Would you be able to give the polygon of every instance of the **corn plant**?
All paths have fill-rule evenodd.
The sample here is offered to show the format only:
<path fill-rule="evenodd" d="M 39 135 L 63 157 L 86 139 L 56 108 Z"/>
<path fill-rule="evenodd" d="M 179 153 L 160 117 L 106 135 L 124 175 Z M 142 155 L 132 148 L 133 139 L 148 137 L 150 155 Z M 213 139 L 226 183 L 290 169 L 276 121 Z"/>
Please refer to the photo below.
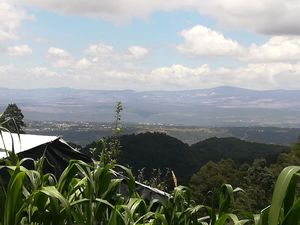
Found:
<path fill-rule="evenodd" d="M 257 222 L 257 224 L 262 225 L 296 225 L 300 224 L 300 198 L 297 194 L 297 183 L 299 180 L 300 170 L 300 166 L 290 166 L 283 169 L 278 178 L 276 182 L 271 203 L 271 205 L 266 208 L 262 210 L 260 217 Z"/>
<path fill-rule="evenodd" d="M 43 174 L 41 167 L 42 162 L 35 161 L 35 170 L 29 170 L 22 166 L 25 161 L 30 159 L 23 159 L 13 166 L 2 166 L 0 170 L 8 170 L 10 174 L 10 179 L 7 185 L 0 188 L 0 225 L 27 224 L 66 224 L 111 225 L 115 224 L 126 225 L 132 224 L 163 225 L 185 225 L 190 224 L 213 225 L 225 225 L 230 224 L 241 225 L 246 224 L 275 225 L 298 225 L 300 220 L 300 201 L 296 194 L 297 180 L 299 176 L 300 167 L 288 167 L 284 169 L 278 178 L 275 188 L 271 206 L 263 210 L 260 216 L 249 214 L 245 216 L 232 210 L 233 194 L 241 189 L 233 189 L 231 185 L 225 184 L 220 188 L 219 197 L 219 207 L 216 209 L 212 207 L 203 205 L 195 205 L 192 201 L 189 188 L 181 186 L 176 187 L 169 197 L 162 199 L 153 199 L 149 202 L 141 198 L 135 189 L 135 182 L 130 170 L 122 166 L 110 164 L 103 166 L 97 163 L 90 165 L 80 161 L 72 160 L 58 179 L 50 174 Z M 116 169 L 123 171 L 124 175 L 116 176 Z"/>

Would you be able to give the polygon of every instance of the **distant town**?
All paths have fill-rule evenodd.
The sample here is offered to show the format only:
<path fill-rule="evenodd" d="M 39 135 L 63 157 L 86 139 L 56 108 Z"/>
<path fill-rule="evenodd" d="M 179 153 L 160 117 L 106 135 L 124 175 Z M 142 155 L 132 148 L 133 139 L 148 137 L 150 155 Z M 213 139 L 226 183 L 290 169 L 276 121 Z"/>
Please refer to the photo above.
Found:
<path fill-rule="evenodd" d="M 188 144 L 192 144 L 206 139 L 212 137 L 236 137 L 244 140 L 256 142 L 265 143 L 289 145 L 297 140 L 300 128 L 263 127 L 209 127 L 187 126 L 181 126 L 172 124 L 144 123 L 122 123 L 122 134 L 142 133 L 149 132 L 158 132 L 165 133 L 171 136 L 175 137 Z M 27 126 L 25 130 L 28 133 L 50 135 L 63 136 L 65 140 L 84 146 L 85 145 L 101 138 L 112 135 L 113 123 L 89 122 L 44 121 L 37 121 L 27 120 L 26 122 Z"/>

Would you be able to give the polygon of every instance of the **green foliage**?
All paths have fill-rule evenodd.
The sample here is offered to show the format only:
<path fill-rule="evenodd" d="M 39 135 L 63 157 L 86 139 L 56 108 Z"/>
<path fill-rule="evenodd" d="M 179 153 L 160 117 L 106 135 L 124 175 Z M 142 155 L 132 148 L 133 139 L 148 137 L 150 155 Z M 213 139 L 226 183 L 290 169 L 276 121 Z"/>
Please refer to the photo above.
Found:
<path fill-rule="evenodd" d="M 157 189 L 168 192 L 169 191 L 178 185 L 174 184 L 173 176 L 174 176 L 169 168 L 167 168 L 165 173 L 162 172 L 160 168 L 156 169 L 157 168 L 152 169 L 151 175 L 150 178 L 147 179 L 144 174 L 145 168 L 141 168 L 143 169 L 138 170 L 137 178 L 136 178 L 138 182 L 139 182 Z"/>
<path fill-rule="evenodd" d="M 6 225 L 29 224 L 83 224 L 94 225 L 98 224 L 109 225 L 119 224 L 123 225 L 154 224 L 178 225 L 197 224 L 204 224 L 207 222 L 211 224 L 224 224 L 231 219 L 236 224 L 242 221 L 235 215 L 229 213 L 228 209 L 231 204 L 233 191 L 230 185 L 223 186 L 222 196 L 220 198 L 220 213 L 220 217 L 210 206 L 195 205 L 191 199 L 191 193 L 188 188 L 181 186 L 176 187 L 170 196 L 160 199 L 153 198 L 150 202 L 143 200 L 136 191 L 134 179 L 130 171 L 125 167 L 117 165 L 115 166 L 122 170 L 124 175 L 116 177 L 112 164 L 102 166 L 99 162 L 89 165 L 83 162 L 72 160 L 68 166 L 57 180 L 50 174 L 43 174 L 40 165 L 44 159 L 39 162 L 35 162 L 36 168 L 33 170 L 28 170 L 19 163 L 14 166 L 1 166 L 1 170 L 5 169 L 10 171 L 10 177 L 9 184 L 0 189 L 0 225 Z"/>
<path fill-rule="evenodd" d="M 104 165 L 106 164 L 113 163 L 113 164 L 117 162 L 117 159 L 120 152 L 120 146 L 121 124 L 121 112 L 123 109 L 121 102 L 117 102 L 115 108 L 115 126 L 113 129 L 113 136 L 108 138 L 103 138 L 93 143 L 82 150 L 83 152 L 87 153 L 87 148 L 91 155 L 94 159 L 98 160 L 98 156 L 100 157 L 99 162 Z"/>
<path fill-rule="evenodd" d="M 115 126 L 113 130 L 113 136 L 109 143 L 110 147 L 109 145 L 110 156 L 111 160 L 112 160 L 116 161 L 119 154 L 120 148 L 120 144 L 121 126 L 121 112 L 123 109 L 122 104 L 121 102 L 117 102 L 115 108 Z"/>
<path fill-rule="evenodd" d="M 231 158 L 235 163 L 237 167 L 245 163 L 251 164 L 256 157 L 261 158 L 267 157 L 267 165 L 275 161 L 277 156 L 283 151 L 287 151 L 288 147 L 247 142 L 232 138 L 212 138 L 194 145 L 190 146 L 175 138 L 163 133 L 152 132 L 124 135 L 120 137 L 120 153 L 117 158 L 118 163 L 130 166 L 135 174 L 138 174 L 138 170 L 144 169 L 144 175 L 146 180 L 152 179 L 152 169 L 160 169 L 162 174 L 167 173 L 166 168 L 173 170 L 180 184 L 187 185 L 191 176 L 199 170 L 201 166 L 205 165 L 209 161 L 217 162 L 223 159 Z M 95 156 L 100 155 L 102 148 L 102 143 L 95 142 L 87 146 L 82 151 L 87 153 L 89 148 L 96 149 Z M 105 141 L 111 142 L 110 137 Z M 109 149 L 109 145 L 105 146 Z"/>
<path fill-rule="evenodd" d="M 190 185 L 193 191 L 193 195 L 197 202 L 204 204 L 212 204 L 215 208 L 218 203 L 217 196 L 217 192 L 220 186 L 225 183 L 229 183 L 235 186 L 239 183 L 243 176 L 239 172 L 235 163 L 231 160 L 222 160 L 217 163 L 211 161 L 206 164 L 196 173 L 192 176 L 190 181 Z"/>
<path fill-rule="evenodd" d="M 120 113 L 123 107 L 119 102 L 116 107 L 116 122 L 114 130 L 114 136 L 109 140 L 99 142 L 97 147 L 103 149 L 99 161 L 95 160 L 92 166 L 81 161 L 71 160 L 68 166 L 57 180 L 52 174 L 44 174 L 42 170 L 44 159 L 44 155 L 40 160 L 24 159 L 19 161 L 13 151 L 10 156 L 12 160 L 5 166 L 0 166 L 0 171 L 8 170 L 10 178 L 8 184 L 0 183 L 0 225 L 31 224 L 64 224 L 113 225 L 117 224 L 124 225 L 144 224 L 151 225 L 183 225 L 190 224 L 213 225 L 241 225 L 245 224 L 266 225 L 295 225 L 300 224 L 300 199 L 297 191 L 300 172 L 300 166 L 290 166 L 283 169 L 277 180 L 273 194 L 274 180 L 274 171 L 287 163 L 288 159 L 293 158 L 297 163 L 300 157 L 300 142 L 296 143 L 291 152 L 281 154 L 278 160 L 278 167 L 273 165 L 272 170 L 269 169 L 265 159 L 255 160 L 251 166 L 244 164 L 239 166 L 232 160 L 222 160 L 217 163 L 210 161 L 191 177 L 191 189 L 181 186 L 175 187 L 171 194 L 165 198 L 154 198 L 149 202 L 141 198 L 135 188 L 135 180 L 130 170 L 125 167 L 115 164 L 120 148 Z M 149 183 L 157 186 L 162 182 L 158 180 L 163 173 L 158 168 Z M 33 160 L 35 167 L 32 171 L 22 166 L 27 160 Z M 249 209 L 253 212 L 268 205 L 272 194 L 272 199 L 270 206 L 266 207 L 258 215 L 244 211 Z M 7 130 L 1 125 L 7 122 L 0 116 L 0 130 Z M 234 189 L 228 184 L 243 187 Z M 201 203 L 200 205 L 195 204 L 193 197 Z M 174 156 L 177 152 L 171 152 L 170 159 Z M 121 172 L 116 174 L 115 170 Z"/>
<path fill-rule="evenodd" d="M 264 158 L 268 160 L 268 164 L 276 162 L 277 156 L 281 153 L 290 149 L 285 146 L 281 146 L 277 145 L 249 142 L 235 138 L 231 137 L 225 138 L 218 138 L 210 138 L 192 145 L 191 144 L 191 149 L 194 153 L 194 155 L 199 155 L 197 158 L 201 159 L 205 163 L 211 160 L 212 161 L 217 162 L 223 159 L 231 159 L 238 165 L 245 163 L 251 164 L 255 159 Z"/>
<path fill-rule="evenodd" d="M 118 162 L 129 166 L 133 168 L 135 175 L 140 170 L 144 168 L 144 174 L 145 180 L 151 180 L 154 170 L 152 169 L 159 170 L 162 174 L 166 174 L 168 169 L 173 170 L 177 177 L 180 184 L 187 184 L 187 183 L 195 168 L 194 159 L 192 159 L 191 152 L 188 145 L 175 138 L 174 138 L 162 133 L 152 133 L 148 132 L 146 133 L 134 134 L 121 136 L 121 151 L 118 158 Z"/>
<path fill-rule="evenodd" d="M 24 131 L 23 129 L 26 125 L 23 120 L 24 119 L 24 115 L 22 113 L 21 108 L 20 110 L 16 104 L 8 104 L 7 108 L 5 110 L 0 118 L 0 122 L 2 126 L 10 131 L 10 132 L 15 133 L 24 133 Z"/>
<path fill-rule="evenodd" d="M 267 166 L 265 160 L 259 159 L 260 160 L 255 160 L 251 166 L 244 164 L 239 167 L 231 160 L 222 160 L 218 163 L 210 162 L 206 164 L 196 173 L 191 177 L 190 184 L 193 191 L 194 199 L 201 204 L 205 199 L 206 203 L 210 203 L 215 206 L 217 205 L 218 187 L 224 183 L 229 183 L 235 186 L 241 187 L 246 192 L 238 193 L 234 204 L 236 209 L 243 210 L 249 210 L 257 212 L 262 208 L 266 207 L 270 202 L 275 181 L 275 178 L 272 172 Z"/>
<path fill-rule="evenodd" d="M 108 211 L 112 213 L 117 209 L 111 204 L 116 203 L 120 204 L 125 202 L 124 197 L 123 201 L 118 194 L 118 189 L 122 183 L 130 183 L 127 178 L 115 178 L 109 166 L 101 167 L 96 166 L 91 166 L 80 161 L 71 161 L 69 165 L 60 177 L 57 182 L 53 183 L 52 175 L 48 174 L 43 175 L 36 170 L 28 170 L 20 165 L 14 166 L 4 166 L 0 169 L 7 169 L 13 171 L 7 188 L 2 189 L 0 195 L 2 199 L 0 208 L 5 209 L 1 216 L 0 223 L 4 225 L 21 224 L 97 224 L 100 221 L 107 222 L 103 224 L 109 224 L 112 220 L 111 215 L 107 215 Z"/>
<path fill-rule="evenodd" d="M 290 165 L 296 165 L 300 166 L 300 136 L 297 141 L 291 146 L 291 150 L 287 152 L 281 153 L 278 157 L 276 163 L 272 164 L 270 167 L 273 172 L 276 175 L 274 176 L 278 176 L 279 174 L 283 169 L 284 168 Z"/>
<path fill-rule="evenodd" d="M 241 188 L 234 189 L 230 184 L 224 184 L 216 190 L 216 204 L 207 203 L 198 205 L 193 202 L 191 189 L 181 186 L 175 187 L 171 194 L 163 198 L 154 198 L 149 202 L 141 198 L 136 190 L 135 180 L 130 170 L 120 165 L 108 164 L 104 165 L 96 161 L 91 166 L 81 161 L 71 160 L 68 166 L 57 180 L 50 174 L 44 174 L 41 168 L 44 161 L 44 157 L 38 161 L 34 161 L 35 169 L 30 170 L 21 165 L 28 159 L 19 161 L 14 165 L 0 167 L 0 171 L 9 170 L 10 179 L 7 185 L 1 184 L 0 193 L 0 225 L 44 224 L 46 225 L 55 224 L 120 225 L 137 225 L 141 224 L 152 225 L 194 225 L 244 225 L 295 225 L 300 223 L 300 199 L 296 191 L 300 173 L 300 167 L 294 166 L 285 168 L 278 177 L 273 194 L 271 205 L 257 214 L 241 212 L 235 209 L 235 199 L 238 193 L 245 193 Z M 222 162 L 224 167 L 229 166 L 234 167 L 233 161 L 228 160 Z M 257 161 L 255 166 L 263 168 L 263 161 Z M 116 168 L 124 175 L 116 175 Z"/>
<path fill-rule="evenodd" d="M 300 168 L 299 166 L 289 166 L 284 168 L 280 174 L 276 182 L 273 194 L 271 205 L 262 211 L 259 219 L 257 225 L 295 225 L 300 224 L 300 198 L 297 194 L 297 183 L 299 182 Z"/>
<path fill-rule="evenodd" d="M 252 166 L 248 168 L 245 178 L 244 185 L 241 185 L 246 192 L 247 202 L 249 206 L 248 210 L 256 211 L 265 207 L 270 204 L 270 202 L 275 182 L 275 177 L 271 170 L 267 167 L 266 160 L 262 159 L 258 159 L 253 162 Z"/>
<path fill-rule="evenodd" d="M 201 142 L 196 145 L 190 147 L 177 139 L 161 133 L 147 133 L 120 136 L 121 151 L 118 157 L 118 162 L 125 165 L 129 165 L 140 181 L 144 182 L 160 189 L 169 190 L 174 187 L 171 177 L 163 176 L 168 172 L 167 168 L 173 171 L 178 179 L 178 183 L 182 185 L 189 185 L 192 189 L 193 193 L 193 197 L 198 203 L 202 203 L 214 205 L 218 204 L 216 192 L 221 184 L 225 183 L 229 183 L 236 187 L 240 187 L 244 189 L 246 193 L 238 193 L 235 199 L 235 207 L 241 210 L 249 210 L 258 212 L 270 203 L 273 188 L 277 174 L 274 172 L 273 167 L 269 168 L 270 161 L 262 160 L 257 160 L 253 164 L 254 157 L 259 156 L 265 156 L 269 158 L 274 158 L 282 151 L 287 151 L 288 147 L 245 142 L 234 138 L 214 138 Z M 221 160 L 223 156 L 233 157 L 236 160 Z M 288 153 L 282 153 L 281 155 L 291 155 Z M 210 162 L 206 162 L 209 159 L 215 160 Z M 290 165 L 287 160 L 285 166 Z M 293 155 L 288 158 L 295 158 Z M 143 171 L 142 175 L 138 171 Z M 245 162 L 251 162 L 246 165 Z"/>

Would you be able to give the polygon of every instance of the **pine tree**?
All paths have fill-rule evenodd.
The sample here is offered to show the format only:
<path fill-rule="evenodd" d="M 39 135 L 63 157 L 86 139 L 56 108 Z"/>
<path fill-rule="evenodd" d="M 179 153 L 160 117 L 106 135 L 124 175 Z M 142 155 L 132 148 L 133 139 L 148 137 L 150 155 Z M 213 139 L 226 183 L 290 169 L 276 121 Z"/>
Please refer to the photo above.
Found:
<path fill-rule="evenodd" d="M 12 103 L 13 104 L 9 104 L 3 113 L 3 115 L 2 116 L 5 121 L 6 122 L 2 123 L 2 126 L 6 128 L 11 132 L 15 133 L 19 132 L 20 133 L 24 133 L 24 132 L 23 128 L 27 126 L 26 125 L 23 120 L 24 118 L 24 116 L 22 112 L 18 107 L 16 104 Z"/>

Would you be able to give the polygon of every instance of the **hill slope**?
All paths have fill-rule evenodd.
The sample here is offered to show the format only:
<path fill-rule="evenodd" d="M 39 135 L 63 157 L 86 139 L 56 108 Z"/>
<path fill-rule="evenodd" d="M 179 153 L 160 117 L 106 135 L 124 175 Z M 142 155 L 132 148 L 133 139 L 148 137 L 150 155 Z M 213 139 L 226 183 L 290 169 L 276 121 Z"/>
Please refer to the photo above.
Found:
<path fill-rule="evenodd" d="M 169 168 L 173 170 L 181 183 L 186 183 L 191 175 L 199 169 L 204 164 L 211 160 L 216 162 L 222 159 L 232 158 L 237 164 L 250 163 L 257 158 L 266 158 L 269 163 L 274 161 L 279 153 L 284 151 L 288 151 L 288 147 L 273 145 L 247 142 L 234 138 L 212 138 L 202 141 L 190 146 L 177 139 L 162 133 L 152 133 L 148 132 L 139 134 L 125 135 L 121 137 L 121 150 L 118 162 L 122 164 L 127 164 L 135 170 L 145 168 L 145 172 L 146 176 L 150 176 L 151 170 L 153 168 L 160 168 L 162 169 Z M 83 151 L 87 152 L 88 148 L 83 149 Z M 92 147 L 93 145 L 87 146 Z"/>
<path fill-rule="evenodd" d="M 251 163 L 255 159 L 260 158 L 264 158 L 270 163 L 274 163 L 278 154 L 282 152 L 287 150 L 287 148 L 283 146 L 250 142 L 249 142 L 232 137 L 222 138 L 218 138 L 214 137 L 194 144 L 190 147 L 193 154 L 198 156 L 196 158 L 202 161 L 206 162 L 210 160 L 216 162 L 222 159 L 230 158 L 235 161 L 236 164 Z"/>

